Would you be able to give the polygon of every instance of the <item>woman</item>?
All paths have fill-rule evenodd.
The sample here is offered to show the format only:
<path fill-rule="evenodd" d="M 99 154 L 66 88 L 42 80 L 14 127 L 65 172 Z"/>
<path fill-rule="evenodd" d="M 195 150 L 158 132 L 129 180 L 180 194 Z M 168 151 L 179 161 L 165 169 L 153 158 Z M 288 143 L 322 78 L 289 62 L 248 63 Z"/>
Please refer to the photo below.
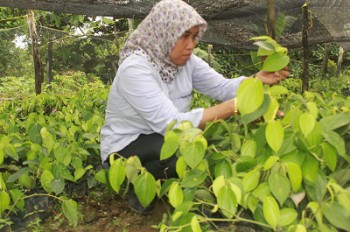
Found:
<path fill-rule="evenodd" d="M 115 152 L 127 158 L 133 155 L 137 155 L 146 169 L 157 179 L 176 177 L 175 165 L 177 160 L 175 156 L 165 161 L 160 161 L 160 151 L 164 140 L 164 136 L 167 125 L 174 120 L 180 121 L 188 120 L 196 127 L 203 128 L 206 123 L 218 119 L 225 119 L 234 114 L 236 108 L 234 99 L 240 82 L 246 77 L 241 77 L 233 79 L 227 79 L 212 69 L 203 60 L 192 54 L 194 48 L 205 32 L 207 25 L 204 19 L 191 6 L 180 0 L 162 0 L 154 6 L 150 13 L 130 36 L 120 54 L 120 65 L 109 94 L 106 112 L 106 122 L 101 131 L 101 156 L 104 164 L 108 164 L 108 158 L 110 154 Z M 193 88 L 223 103 L 206 109 L 200 108 L 190 110 L 191 96 Z M 288 75 L 288 71 L 281 71 L 276 73 L 258 72 L 256 77 L 261 79 L 264 83 L 271 84 L 277 83 Z"/>

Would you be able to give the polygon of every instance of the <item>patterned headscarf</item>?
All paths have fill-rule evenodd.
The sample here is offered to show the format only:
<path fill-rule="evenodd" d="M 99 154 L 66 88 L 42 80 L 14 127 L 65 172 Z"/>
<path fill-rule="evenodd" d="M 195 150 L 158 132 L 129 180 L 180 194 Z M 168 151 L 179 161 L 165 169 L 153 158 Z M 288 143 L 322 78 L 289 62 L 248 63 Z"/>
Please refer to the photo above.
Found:
<path fill-rule="evenodd" d="M 146 57 L 158 71 L 163 81 L 168 82 L 174 78 L 181 68 L 170 61 L 170 54 L 172 49 L 180 37 L 188 30 L 195 26 L 199 25 L 198 41 L 204 34 L 207 27 L 206 21 L 199 15 L 193 7 L 181 0 L 162 0 L 155 5 L 149 14 L 140 24 L 135 31 L 131 34 L 121 52 L 120 57 L 119 64 L 121 64 L 125 58 L 132 54 L 136 54 Z"/>

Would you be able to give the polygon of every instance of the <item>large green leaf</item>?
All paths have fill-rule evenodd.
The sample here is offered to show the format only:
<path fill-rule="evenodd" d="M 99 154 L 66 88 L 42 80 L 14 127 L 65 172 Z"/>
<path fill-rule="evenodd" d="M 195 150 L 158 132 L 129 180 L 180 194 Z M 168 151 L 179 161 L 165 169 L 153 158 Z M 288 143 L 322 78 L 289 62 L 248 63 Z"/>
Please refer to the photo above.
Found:
<path fill-rule="evenodd" d="M 279 173 L 270 176 L 268 182 L 270 189 L 272 193 L 278 201 L 280 203 L 281 207 L 288 197 L 290 193 L 290 183 L 287 177 Z"/>
<path fill-rule="evenodd" d="M 65 182 L 63 178 L 56 178 L 51 181 L 51 188 L 53 192 L 57 195 L 58 195 L 63 192 L 63 191 L 65 187 Z"/>
<path fill-rule="evenodd" d="M 168 198 L 171 205 L 175 208 L 176 208 L 183 203 L 183 196 L 184 198 L 183 192 L 181 188 L 179 183 L 174 181 L 170 187 L 168 194 Z"/>
<path fill-rule="evenodd" d="M 279 104 L 277 100 L 275 98 L 271 98 L 270 96 L 270 104 L 268 110 L 264 113 L 263 117 L 266 122 L 269 122 L 275 119 L 277 113 L 279 108 Z"/>
<path fill-rule="evenodd" d="M 263 102 L 258 109 L 251 113 L 244 115 L 241 116 L 240 121 L 245 124 L 247 124 L 253 122 L 253 121 L 258 119 L 262 117 L 267 111 L 270 105 L 270 98 L 268 94 L 264 94 L 264 97 Z"/>
<path fill-rule="evenodd" d="M 78 222 L 78 209 L 77 204 L 74 200 L 70 199 L 67 199 L 62 197 L 61 199 L 62 201 L 62 209 L 63 213 L 65 216 L 74 227 L 77 226 Z"/>
<path fill-rule="evenodd" d="M 336 227 L 340 229 L 342 229 L 346 231 L 350 231 L 350 212 L 346 210 L 338 203 L 336 202 L 332 202 L 334 203 L 329 203 L 323 204 L 322 211 L 325 216 L 330 223 Z"/>
<path fill-rule="evenodd" d="M 237 92 L 237 103 L 239 111 L 242 116 L 249 114 L 253 112 L 259 108 L 263 102 L 264 96 L 264 92 L 263 85 L 262 81 L 256 78 L 246 78 L 240 85 Z"/>
<path fill-rule="evenodd" d="M 235 215 L 237 208 L 238 205 L 236 197 L 230 186 L 224 185 L 219 191 L 217 199 L 219 208 L 220 208 L 225 217 L 230 218 L 231 218 Z"/>
<path fill-rule="evenodd" d="M 319 169 L 319 163 L 315 158 L 310 155 L 307 155 L 302 165 L 302 172 L 303 178 L 312 183 L 314 183 L 315 182 L 317 178 L 317 174 Z"/>
<path fill-rule="evenodd" d="M 127 177 L 129 181 L 133 183 L 134 182 L 134 178 L 138 175 L 142 166 L 141 162 L 138 156 L 132 156 L 128 158 L 125 165 L 125 172 Z"/>
<path fill-rule="evenodd" d="M 48 170 L 44 170 L 40 178 L 40 181 L 43 188 L 47 193 L 51 193 L 52 191 L 51 182 L 54 178 L 53 174 Z"/>
<path fill-rule="evenodd" d="M 289 208 L 285 208 L 280 211 L 280 216 L 278 225 L 283 227 L 291 224 L 297 219 L 298 215 L 297 211 L 295 209 Z"/>
<path fill-rule="evenodd" d="M 278 71 L 288 66 L 290 60 L 289 56 L 285 54 L 275 53 L 268 56 L 264 62 L 261 70 L 265 71 L 272 72 Z"/>
<path fill-rule="evenodd" d="M 256 156 L 257 149 L 257 145 L 255 141 L 251 139 L 250 140 L 246 140 L 243 144 L 241 150 L 241 156 L 249 156 L 253 158 Z"/>
<path fill-rule="evenodd" d="M 243 178 L 242 182 L 244 189 L 245 192 L 249 192 L 253 190 L 258 186 L 260 177 L 260 172 L 256 170 L 251 170 L 253 171 L 248 172 Z"/>
<path fill-rule="evenodd" d="M 323 136 L 325 139 L 327 141 L 337 150 L 338 154 L 349 162 L 350 162 L 350 159 L 348 155 L 346 155 L 345 143 L 343 138 L 340 135 L 333 131 L 323 132 Z"/>
<path fill-rule="evenodd" d="M 0 190 L 0 215 L 7 209 L 10 204 L 10 198 L 9 194 L 5 191 L 4 190 Z"/>
<path fill-rule="evenodd" d="M 184 176 L 181 183 L 181 186 L 185 188 L 192 188 L 197 186 L 203 183 L 207 177 L 207 175 L 205 171 L 197 170 L 193 170 L 189 171 L 184 172 Z"/>
<path fill-rule="evenodd" d="M 321 119 L 320 122 L 325 130 L 329 131 L 334 130 L 343 126 L 346 125 L 350 124 L 350 112 L 343 112 L 345 113 L 334 114 L 336 115 L 327 116 Z"/>
<path fill-rule="evenodd" d="M 177 150 L 180 143 L 180 137 L 178 134 L 173 131 L 168 131 L 165 136 L 164 139 L 164 143 L 161 149 L 160 159 L 163 160 L 164 160 L 171 157 L 171 156 L 175 154 L 176 150 Z"/>
<path fill-rule="evenodd" d="M 284 139 L 284 131 L 280 121 L 273 121 L 269 122 L 266 128 L 265 137 L 266 135 L 266 141 L 273 151 L 277 153 L 281 147 Z"/>
<path fill-rule="evenodd" d="M 302 172 L 300 166 L 292 162 L 288 162 L 286 163 L 288 174 L 288 175 L 291 185 L 293 191 L 296 192 L 300 189 L 302 181 Z"/>
<path fill-rule="evenodd" d="M 184 159 L 188 166 L 192 168 L 192 169 L 196 168 L 198 164 L 202 162 L 205 152 L 205 148 L 201 142 L 200 141 L 190 142 L 184 141 L 186 142 L 181 143 L 180 147 L 180 151 L 184 158 Z"/>
<path fill-rule="evenodd" d="M 46 127 L 42 127 L 44 128 L 41 128 L 40 132 L 42 140 L 43 146 L 44 147 L 48 150 L 49 153 L 51 153 L 51 152 L 54 147 L 55 142 L 54 139 L 53 135 L 52 135 Z"/>
<path fill-rule="evenodd" d="M 232 165 L 230 161 L 226 159 L 224 159 L 215 165 L 214 174 L 215 172 L 215 177 L 224 176 L 226 178 L 228 178 L 232 176 Z"/>
<path fill-rule="evenodd" d="M 276 230 L 276 228 L 280 219 L 280 210 L 278 204 L 274 198 L 270 196 L 268 196 L 264 199 L 263 204 L 263 211 L 264 217 L 268 224 L 275 230 Z"/>
<path fill-rule="evenodd" d="M 124 181 L 126 176 L 125 167 L 122 159 L 120 158 L 116 160 L 115 160 L 111 166 L 108 173 L 109 181 L 110 184 L 113 190 L 119 193 L 120 189 L 121 186 Z"/>
<path fill-rule="evenodd" d="M 326 166 L 332 171 L 334 172 L 335 171 L 338 159 L 337 152 L 335 148 L 328 143 L 326 142 L 325 142 L 321 144 L 323 156 Z"/>
<path fill-rule="evenodd" d="M 309 134 L 310 134 L 313 129 L 315 125 L 316 120 L 314 116 L 312 114 L 308 113 L 305 113 L 301 115 L 299 119 L 299 126 L 301 131 L 306 138 Z"/>
<path fill-rule="evenodd" d="M 143 207 L 147 206 L 151 203 L 154 198 L 156 194 L 156 182 L 154 178 L 151 174 L 147 172 L 143 172 L 135 178 L 134 188 L 135 192 Z"/>

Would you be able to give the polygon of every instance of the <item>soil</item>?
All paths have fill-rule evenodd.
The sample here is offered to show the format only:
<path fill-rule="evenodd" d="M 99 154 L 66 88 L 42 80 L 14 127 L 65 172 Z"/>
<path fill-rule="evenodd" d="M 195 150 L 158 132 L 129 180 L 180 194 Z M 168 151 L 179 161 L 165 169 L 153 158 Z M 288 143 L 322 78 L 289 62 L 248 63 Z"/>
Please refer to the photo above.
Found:
<path fill-rule="evenodd" d="M 102 193 L 101 194 L 89 195 L 77 200 L 79 207 L 80 218 L 79 223 L 76 227 L 71 226 L 58 209 L 56 214 L 51 215 L 50 218 L 46 219 L 43 225 L 44 231 L 61 232 L 74 232 L 101 231 L 107 232 L 111 231 L 130 232 L 154 232 L 159 231 L 153 227 L 162 221 L 163 215 L 170 208 L 167 204 L 159 200 L 153 204 L 154 208 L 150 214 L 144 215 L 139 214 L 133 211 L 128 207 L 128 203 L 121 196 Z M 58 216 L 64 218 L 63 220 L 57 220 Z"/>

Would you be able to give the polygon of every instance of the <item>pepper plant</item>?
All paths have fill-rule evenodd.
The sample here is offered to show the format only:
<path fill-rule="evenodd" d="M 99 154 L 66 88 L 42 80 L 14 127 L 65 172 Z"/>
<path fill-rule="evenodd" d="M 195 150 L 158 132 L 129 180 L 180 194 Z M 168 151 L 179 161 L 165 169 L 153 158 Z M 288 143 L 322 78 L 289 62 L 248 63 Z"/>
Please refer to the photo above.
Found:
<path fill-rule="evenodd" d="M 155 180 L 141 165 L 137 157 L 113 159 L 112 167 L 108 172 L 110 185 L 118 192 L 125 180 L 134 184 L 135 192 L 143 206 L 149 205 L 155 196 L 166 197 L 173 209 L 165 219 L 156 226 L 161 231 L 207 231 L 210 225 L 216 227 L 215 222 L 239 223 L 244 222 L 268 231 L 350 231 L 350 171 L 349 167 L 350 157 L 350 99 L 334 94 L 330 96 L 316 93 L 306 92 L 302 95 L 291 92 L 283 86 L 266 86 L 258 79 L 251 77 L 242 82 L 238 90 L 237 97 L 240 115 L 225 121 L 221 120 L 208 124 L 204 130 L 193 128 L 189 122 L 182 122 L 176 127 L 169 125 L 161 152 L 161 160 L 174 156 L 178 158 L 176 169 L 178 177 L 161 182 Z M 265 42 L 259 43 L 263 56 L 268 55 L 263 66 L 269 71 L 279 70 L 287 65 L 289 60 L 285 50 L 268 38 L 263 36 Z M 282 58 L 283 62 L 278 62 L 274 68 L 271 62 Z M 284 117 L 277 115 L 278 110 L 284 112 Z"/>

